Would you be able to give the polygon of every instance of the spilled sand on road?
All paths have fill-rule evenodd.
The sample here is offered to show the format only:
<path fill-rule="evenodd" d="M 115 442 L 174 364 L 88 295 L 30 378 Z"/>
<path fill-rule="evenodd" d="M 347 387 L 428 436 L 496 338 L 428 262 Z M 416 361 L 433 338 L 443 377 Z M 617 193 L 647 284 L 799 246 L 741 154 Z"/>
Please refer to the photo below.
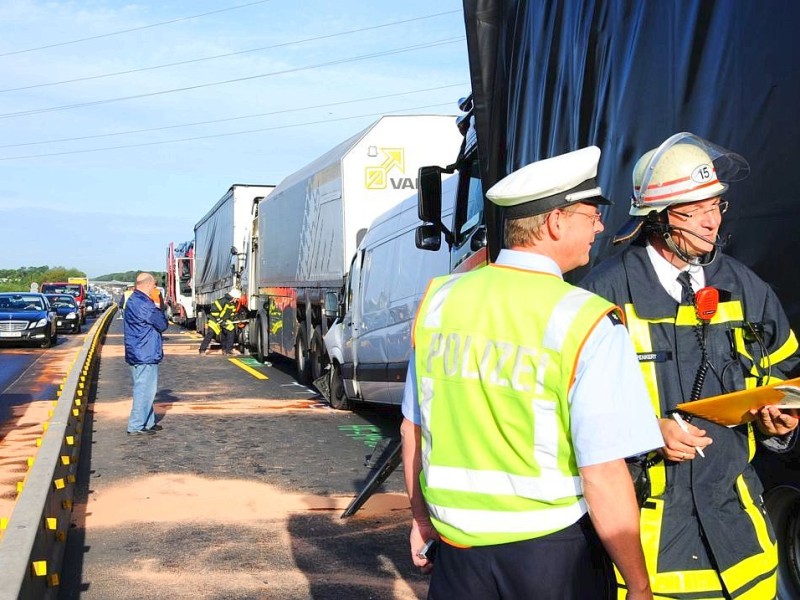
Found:
<path fill-rule="evenodd" d="M 345 521 L 337 516 L 351 502 L 352 496 L 324 496 L 290 493 L 269 484 L 237 479 L 210 478 L 187 474 L 164 473 L 113 484 L 90 495 L 86 506 L 85 527 L 95 530 L 102 528 L 119 536 L 146 526 L 151 533 L 168 538 L 177 530 L 218 531 L 220 526 L 238 534 L 209 539 L 210 533 L 199 534 L 204 541 L 192 552 L 182 553 L 177 561 L 165 556 L 134 556 L 115 566 L 113 578 L 123 587 L 135 584 L 141 589 L 156 589 L 170 598 L 214 598 L 252 594 L 252 598 L 310 598 L 315 586 L 331 587 L 357 585 L 369 590 L 378 598 L 414 600 L 425 596 L 426 581 L 406 581 L 389 557 L 379 553 L 375 557 L 375 571 L 325 568 L 333 557 L 324 556 L 325 541 L 317 536 L 303 538 L 291 533 L 291 519 L 304 516 L 320 520 L 319 536 L 344 540 L 362 534 L 365 526 L 371 531 L 406 529 L 410 510 L 406 494 L 375 494 L 356 515 Z M 227 556 L 256 556 L 260 552 L 268 552 L 271 558 L 258 566 L 229 564 L 223 558 Z M 309 568 L 308 560 L 319 565 L 321 569 Z"/>
<path fill-rule="evenodd" d="M 323 404 L 314 399 L 271 399 L 249 398 L 235 398 L 224 401 L 196 401 L 156 402 L 154 408 L 158 420 L 167 414 L 174 415 L 196 415 L 201 414 L 218 415 L 223 414 L 288 413 L 314 409 L 314 414 L 328 414 L 335 416 L 339 411 L 332 410 L 327 404 Z M 127 398 L 90 404 L 88 410 L 92 411 L 95 418 L 114 420 L 127 420 L 130 412 L 131 401 Z"/>

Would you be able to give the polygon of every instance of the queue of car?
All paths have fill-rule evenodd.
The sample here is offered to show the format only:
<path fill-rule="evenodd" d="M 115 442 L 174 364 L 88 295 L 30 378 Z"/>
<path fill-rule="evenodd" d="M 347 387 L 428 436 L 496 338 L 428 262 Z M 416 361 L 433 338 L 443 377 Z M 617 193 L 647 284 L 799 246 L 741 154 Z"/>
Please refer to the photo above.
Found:
<path fill-rule="evenodd" d="M 59 332 L 80 333 L 87 316 L 97 316 L 111 305 L 111 296 L 103 290 L 93 290 L 77 289 L 66 284 L 42 284 L 42 292 L 0 292 L 0 345 L 35 344 L 42 348 L 48 348 L 56 344 Z"/>

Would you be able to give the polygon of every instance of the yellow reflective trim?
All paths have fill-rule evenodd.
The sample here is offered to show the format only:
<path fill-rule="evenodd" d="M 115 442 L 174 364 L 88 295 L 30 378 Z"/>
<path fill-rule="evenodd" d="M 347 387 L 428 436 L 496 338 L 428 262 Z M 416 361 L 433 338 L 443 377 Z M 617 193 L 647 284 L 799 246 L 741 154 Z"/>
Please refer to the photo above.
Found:
<path fill-rule="evenodd" d="M 646 501 L 651 508 L 647 508 L 643 507 L 640 512 L 640 537 L 645 558 L 647 570 L 650 575 L 651 585 L 654 580 L 653 576 L 657 571 L 657 565 L 663 517 L 664 500 L 650 498 Z M 659 464 L 663 472 L 663 462 Z"/>
<path fill-rule="evenodd" d="M 743 477 L 740 475 L 736 481 L 737 489 L 745 507 L 745 511 L 752 522 L 756 536 L 763 552 L 749 557 L 722 572 L 721 575 L 729 590 L 733 593 L 737 590 L 751 581 L 776 569 L 778 564 L 777 544 L 771 540 L 764 515 L 754 503 Z M 759 598 L 762 596 L 750 596 L 748 591 L 748 598 Z"/>
<path fill-rule="evenodd" d="M 666 487 L 666 473 L 665 464 L 662 459 L 648 470 L 648 475 L 650 479 L 651 487 L 651 491 L 650 495 L 656 497 L 663 495 Z"/>
<path fill-rule="evenodd" d="M 648 571 L 650 575 L 651 588 L 662 594 L 666 594 L 673 599 L 676 594 L 692 592 L 694 599 L 694 594 L 706 592 L 722 592 L 723 588 L 718 572 L 711 570 L 702 570 L 680 571 L 664 573 L 657 573 L 653 575 L 648 566 Z M 721 594 L 716 594 L 708 598 L 724 598 Z"/>
<path fill-rule="evenodd" d="M 635 311 L 635 307 L 631 304 L 626 304 L 624 308 L 628 331 L 636 352 L 639 353 L 648 353 L 653 351 L 648 321 L 639 318 Z M 641 362 L 639 363 L 647 390 L 649 394 L 651 403 L 657 417 L 661 417 L 661 413 L 658 390 L 655 362 Z"/>
<path fill-rule="evenodd" d="M 756 451 L 756 441 L 754 429 L 752 421 L 747 423 L 748 435 L 748 463 L 754 459 Z"/>
<path fill-rule="evenodd" d="M 798 342 L 794 332 L 790 330 L 790 334 L 785 343 L 773 353 L 761 359 L 761 368 L 768 368 L 770 365 L 779 363 L 786 359 L 796 352 L 798 348 Z"/>
<path fill-rule="evenodd" d="M 773 600 L 777 595 L 777 572 L 771 576 L 755 585 L 754 587 L 741 594 L 732 596 L 737 600 Z"/>
<path fill-rule="evenodd" d="M 737 301 L 731 301 L 719 303 L 715 314 L 711 321 L 711 324 L 717 324 L 735 321 L 743 322 L 743 311 L 741 301 L 735 300 Z"/>
<path fill-rule="evenodd" d="M 698 320 L 694 306 L 680 305 L 678 308 L 677 316 L 674 323 L 678 326 L 694 326 L 698 324 Z"/>

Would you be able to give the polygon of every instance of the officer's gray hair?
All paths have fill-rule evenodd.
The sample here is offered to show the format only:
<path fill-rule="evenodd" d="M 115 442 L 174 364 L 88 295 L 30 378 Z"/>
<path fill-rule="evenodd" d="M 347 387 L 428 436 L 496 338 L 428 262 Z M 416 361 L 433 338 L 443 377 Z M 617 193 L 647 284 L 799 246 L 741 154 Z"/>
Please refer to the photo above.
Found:
<path fill-rule="evenodd" d="M 533 246 L 537 240 L 543 240 L 543 234 L 542 229 L 550 213 L 551 212 L 517 219 L 506 220 L 504 228 L 504 240 L 506 248 L 519 247 L 526 247 Z"/>

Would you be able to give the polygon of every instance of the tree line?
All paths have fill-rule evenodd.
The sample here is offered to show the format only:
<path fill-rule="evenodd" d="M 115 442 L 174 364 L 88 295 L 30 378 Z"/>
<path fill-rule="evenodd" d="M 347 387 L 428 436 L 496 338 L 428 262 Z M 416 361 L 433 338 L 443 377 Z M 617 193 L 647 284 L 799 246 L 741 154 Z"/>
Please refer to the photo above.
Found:
<path fill-rule="evenodd" d="M 0 269 L 0 291 L 29 291 L 31 283 L 35 282 L 40 285 L 44 282 L 65 282 L 70 277 L 88 277 L 85 273 L 79 269 L 60 266 L 51 267 L 43 264 L 43 266 L 36 266 L 22 267 L 15 269 Z M 122 281 L 133 282 L 140 271 L 128 271 L 124 272 L 112 273 L 92 278 L 91 281 Z M 158 282 L 162 282 L 165 276 L 164 272 L 152 272 Z"/>

